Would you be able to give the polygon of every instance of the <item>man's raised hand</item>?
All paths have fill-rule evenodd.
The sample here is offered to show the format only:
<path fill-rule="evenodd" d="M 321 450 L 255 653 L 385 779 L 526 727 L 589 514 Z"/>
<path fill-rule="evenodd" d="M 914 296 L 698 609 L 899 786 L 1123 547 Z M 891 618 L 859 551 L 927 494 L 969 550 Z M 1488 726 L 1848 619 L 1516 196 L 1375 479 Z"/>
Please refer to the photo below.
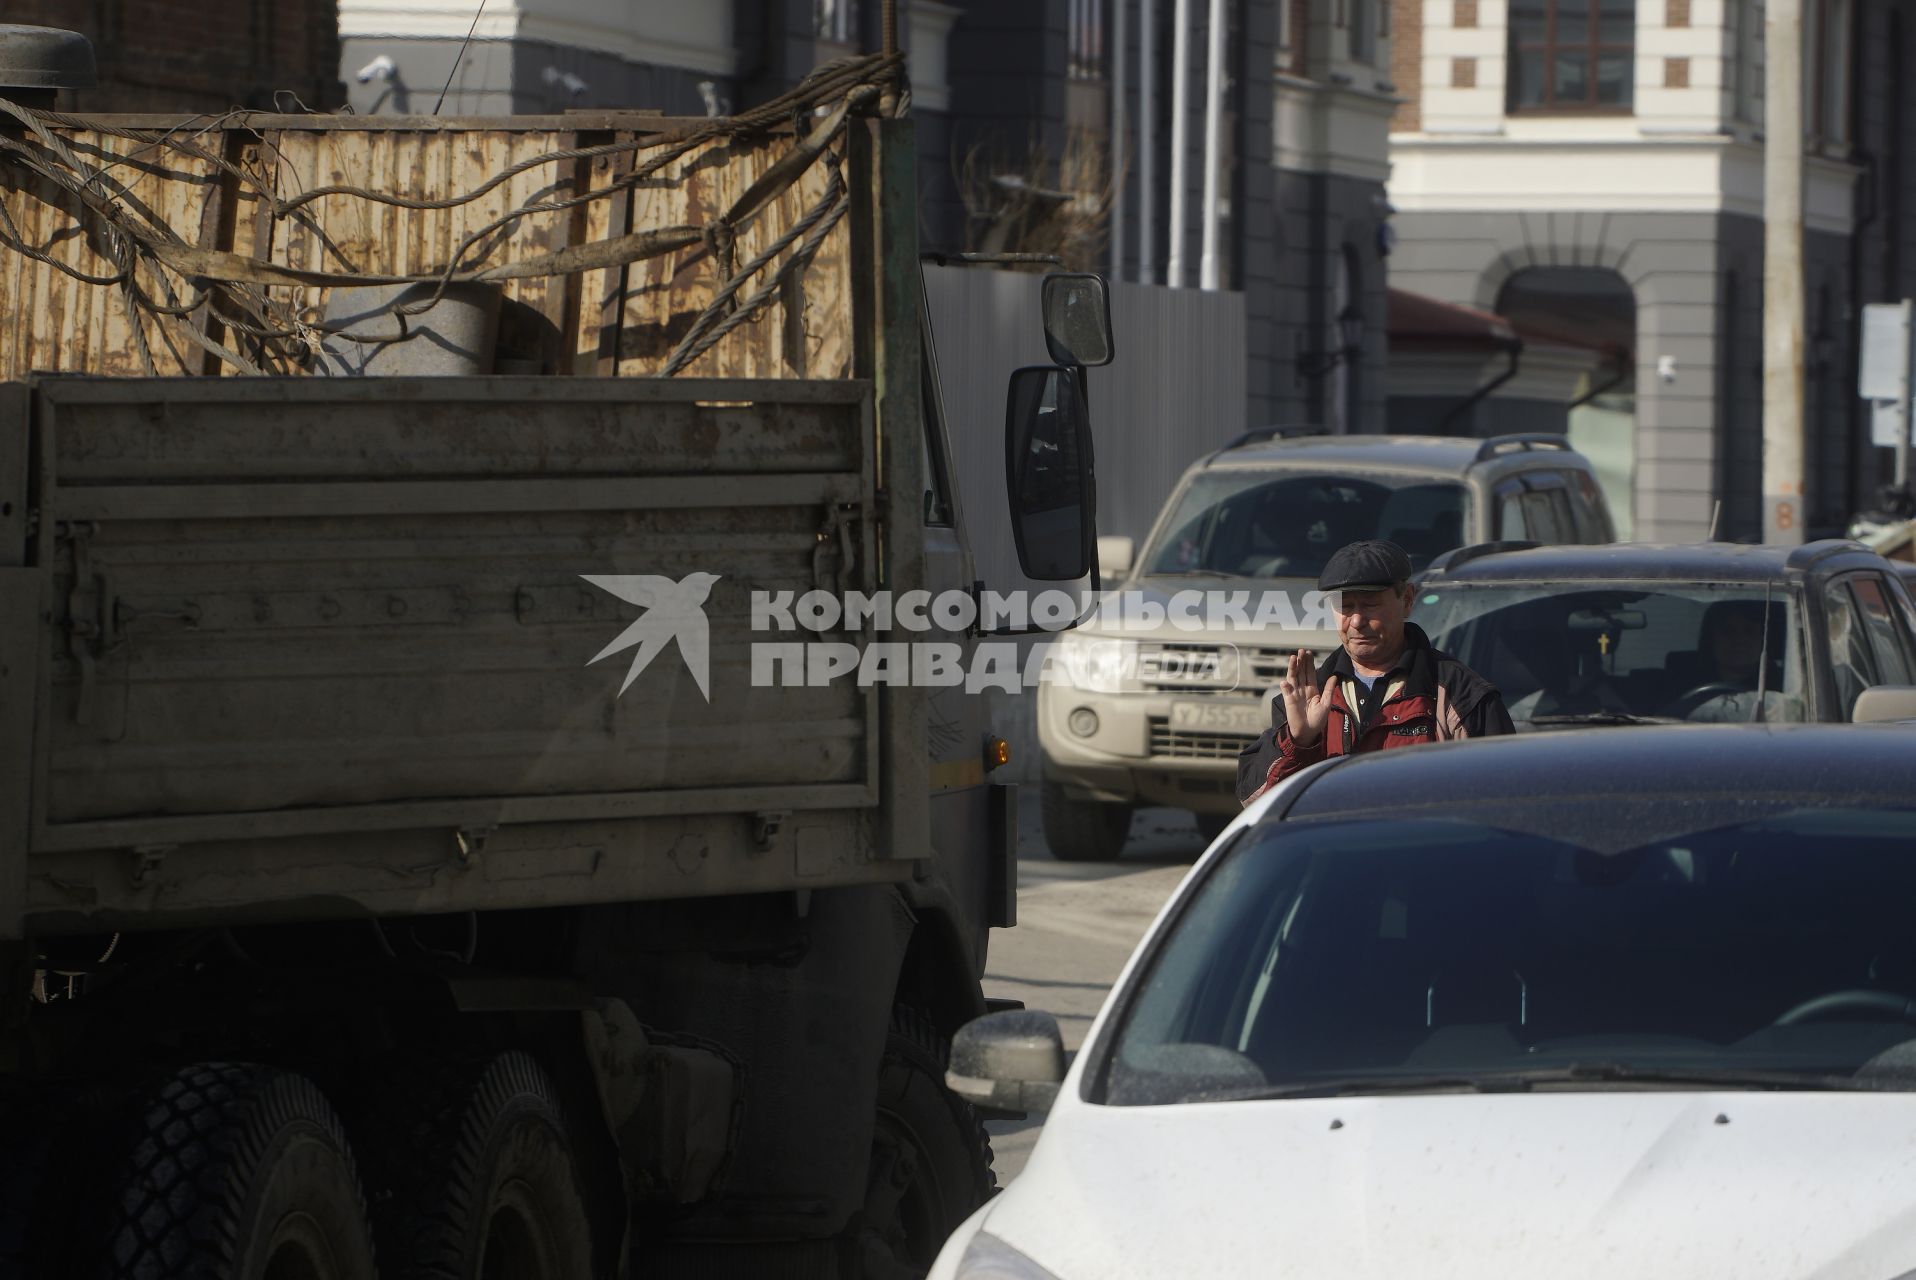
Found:
<path fill-rule="evenodd" d="M 1299 746 L 1311 747 L 1322 737 L 1328 720 L 1331 704 L 1328 688 L 1320 688 L 1311 650 L 1300 649 L 1290 657 L 1286 677 L 1279 683 L 1291 740 Z"/>

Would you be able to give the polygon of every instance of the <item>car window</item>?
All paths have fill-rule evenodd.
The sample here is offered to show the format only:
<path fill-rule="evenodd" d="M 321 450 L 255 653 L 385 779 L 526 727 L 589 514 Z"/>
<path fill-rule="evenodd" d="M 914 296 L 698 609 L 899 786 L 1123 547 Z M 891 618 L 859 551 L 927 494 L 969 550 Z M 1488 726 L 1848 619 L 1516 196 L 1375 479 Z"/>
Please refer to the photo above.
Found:
<path fill-rule="evenodd" d="M 1801 615 L 1791 591 L 1767 592 L 1760 587 L 1662 582 L 1637 584 L 1580 582 L 1498 585 L 1432 584 L 1418 596 L 1413 613 L 1438 648 L 1453 654 L 1498 687 L 1520 730 L 1587 719 L 1622 718 L 1712 721 L 1801 721 L 1808 715 Z"/>
<path fill-rule="evenodd" d="M 1497 487 L 1495 494 L 1497 505 L 1496 539 L 1502 541 L 1520 541 L 1528 539 L 1524 518 L 1522 486 L 1517 482 L 1508 482 Z"/>
<path fill-rule="evenodd" d="M 1412 477 L 1225 469 L 1200 473 L 1183 491 L 1160 539 L 1141 558 L 1148 574 L 1205 573 L 1259 577 L 1317 577 L 1333 552 L 1353 540 L 1386 537 L 1401 544 L 1417 570 L 1437 555 L 1462 545 L 1467 519 L 1467 491 L 1461 483 Z"/>
<path fill-rule="evenodd" d="M 1878 673 L 1856 602 L 1847 580 L 1837 579 L 1827 584 L 1824 591 L 1824 617 L 1838 719 L 1849 721 L 1855 701 L 1863 690 L 1883 682 Z"/>
<path fill-rule="evenodd" d="M 1552 471 L 1528 471 L 1521 476 L 1526 491 L 1522 500 L 1528 539 L 1546 544 L 1576 543 L 1584 540 L 1577 522 L 1566 480 L 1560 473 Z"/>
<path fill-rule="evenodd" d="M 1607 520 L 1607 504 L 1593 475 L 1585 471 L 1571 472 L 1575 480 L 1572 501 L 1579 541 L 1588 544 L 1608 543 L 1614 540 L 1614 531 Z"/>
<path fill-rule="evenodd" d="M 1916 1088 L 1916 1078 L 1894 1062 L 1916 1051 L 1916 1027 L 1875 1007 L 1916 995 L 1916 811 L 1803 807 L 1792 799 L 1738 796 L 1632 809 L 1607 796 L 1480 809 L 1460 804 L 1446 817 L 1270 822 L 1230 851 L 1195 888 L 1163 941 L 1121 994 L 1110 1047 L 1092 1067 L 1092 1100 L 1124 1106 L 1220 1100 L 1317 1087 L 1325 1093 L 1456 1088 L 1459 1078 L 1550 1078 L 1560 1087 L 1607 1088 L 1590 1070 L 1761 1072 L 1856 1088 Z"/>
<path fill-rule="evenodd" d="M 1868 636 L 1877 671 L 1883 683 L 1898 685 L 1916 684 L 1916 672 L 1913 672 L 1903 630 L 1888 594 L 1888 587 L 1879 574 L 1859 573 L 1850 578 L 1850 585 Z"/>

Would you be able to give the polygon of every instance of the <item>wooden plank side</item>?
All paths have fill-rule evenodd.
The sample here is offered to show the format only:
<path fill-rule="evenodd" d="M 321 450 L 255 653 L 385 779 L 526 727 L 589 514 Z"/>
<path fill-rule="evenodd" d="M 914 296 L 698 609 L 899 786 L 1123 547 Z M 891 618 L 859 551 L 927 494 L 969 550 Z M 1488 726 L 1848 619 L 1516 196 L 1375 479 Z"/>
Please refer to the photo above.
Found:
<path fill-rule="evenodd" d="M 109 165 L 182 240 L 300 269 L 411 275 L 443 269 L 475 234 L 463 266 L 528 260 L 567 245 L 676 226 L 709 227 L 794 144 L 790 136 L 706 141 L 627 191 L 624 177 L 672 137 L 633 130 L 635 153 L 537 163 L 471 200 L 445 209 L 411 210 L 346 193 L 327 195 L 286 216 L 276 216 L 253 182 L 283 200 L 320 187 L 353 186 L 436 198 L 476 188 L 519 163 L 562 154 L 579 133 L 502 124 L 497 128 L 312 128 L 253 133 L 231 125 L 203 129 L 194 142 L 213 154 L 203 158 L 109 135 L 70 130 L 75 148 Z M 512 280 L 505 291 L 552 331 L 539 334 L 543 351 L 570 353 L 544 364 L 556 371 L 655 377 L 721 285 L 727 269 L 765 250 L 829 197 L 829 167 L 821 160 L 741 227 L 725 263 L 706 244 L 583 277 Z M 76 281 L 55 267 L 11 252 L 0 278 L 0 314 L 15 320 L 0 336 L 0 369 L 15 378 L 37 369 L 133 376 L 146 372 L 135 330 L 117 289 Z M 851 371 L 850 241 L 841 222 L 806 271 L 794 275 L 763 311 L 681 372 L 691 376 L 835 378 Z M 100 275 L 113 271 L 72 196 L 50 184 L 9 173 L 3 193 L 24 241 L 74 269 Z M 139 330 L 161 373 L 204 373 L 219 365 L 192 337 L 198 332 L 252 354 L 259 344 L 227 331 L 203 311 L 190 321 L 146 316 Z M 317 317 L 327 300 L 320 287 L 259 288 L 283 317 Z M 185 280 L 147 267 L 140 282 L 152 297 L 190 298 Z M 301 349 L 296 338 L 278 341 L 271 372 L 295 372 L 284 357 Z M 214 158 L 223 154 L 245 168 L 254 182 L 223 176 Z M 572 194 L 608 193 L 578 208 L 551 208 Z M 760 287 L 763 275 L 745 285 L 741 298 Z M 787 246 L 772 272 L 797 249 Z"/>

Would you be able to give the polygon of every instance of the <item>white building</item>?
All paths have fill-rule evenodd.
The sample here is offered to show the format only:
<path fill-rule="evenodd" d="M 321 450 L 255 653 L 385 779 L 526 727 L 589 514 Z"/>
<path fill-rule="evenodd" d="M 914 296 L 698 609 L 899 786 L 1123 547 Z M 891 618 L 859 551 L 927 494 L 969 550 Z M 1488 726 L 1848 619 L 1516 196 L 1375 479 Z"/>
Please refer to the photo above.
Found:
<path fill-rule="evenodd" d="M 1721 498 L 1725 536 L 1752 535 L 1759 528 L 1763 126 L 1763 14 L 1760 0 L 1396 0 L 1396 88 L 1406 99 L 1393 122 L 1390 194 L 1401 244 L 1392 260 L 1392 285 L 1633 351 L 1634 376 L 1614 388 L 1606 410 L 1575 411 L 1570 426 L 1578 445 L 1620 461 L 1632 480 L 1611 496 L 1643 538 L 1703 538 Z M 1839 526 L 1876 460 L 1856 442 L 1850 354 L 1857 295 L 1894 296 L 1888 281 L 1863 275 L 1865 259 L 1882 255 L 1858 239 L 1859 208 L 1883 194 L 1859 190 L 1858 121 L 1903 147 L 1882 111 L 1900 58 L 1892 55 L 1878 77 L 1857 49 L 1861 29 L 1902 44 L 1900 26 L 1878 0 L 1807 0 L 1807 309 L 1811 342 L 1809 526 Z M 1866 112 L 1854 92 L 1859 67 L 1874 89 Z M 1851 3 L 1871 7 L 1868 24 Z"/>

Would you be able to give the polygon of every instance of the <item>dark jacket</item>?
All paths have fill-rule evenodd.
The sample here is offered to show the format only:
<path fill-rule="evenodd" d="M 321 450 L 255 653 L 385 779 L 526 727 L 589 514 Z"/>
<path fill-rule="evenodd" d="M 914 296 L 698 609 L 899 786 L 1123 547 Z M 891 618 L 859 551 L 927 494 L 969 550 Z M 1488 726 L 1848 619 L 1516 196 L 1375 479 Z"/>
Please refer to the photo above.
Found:
<path fill-rule="evenodd" d="M 1319 686 L 1330 691 L 1331 709 L 1323 737 L 1307 748 L 1291 741 L 1281 695 L 1272 699 L 1273 724 L 1239 754 L 1237 792 L 1241 804 L 1247 804 L 1284 778 L 1329 756 L 1352 754 L 1437 741 L 1512 733 L 1515 729 L 1496 687 L 1449 655 L 1435 649 L 1419 626 L 1406 624 L 1406 648 L 1395 667 L 1380 680 L 1385 692 L 1368 698 L 1341 646 L 1317 671 Z M 1363 714 L 1364 705 L 1377 697 L 1367 720 Z"/>

